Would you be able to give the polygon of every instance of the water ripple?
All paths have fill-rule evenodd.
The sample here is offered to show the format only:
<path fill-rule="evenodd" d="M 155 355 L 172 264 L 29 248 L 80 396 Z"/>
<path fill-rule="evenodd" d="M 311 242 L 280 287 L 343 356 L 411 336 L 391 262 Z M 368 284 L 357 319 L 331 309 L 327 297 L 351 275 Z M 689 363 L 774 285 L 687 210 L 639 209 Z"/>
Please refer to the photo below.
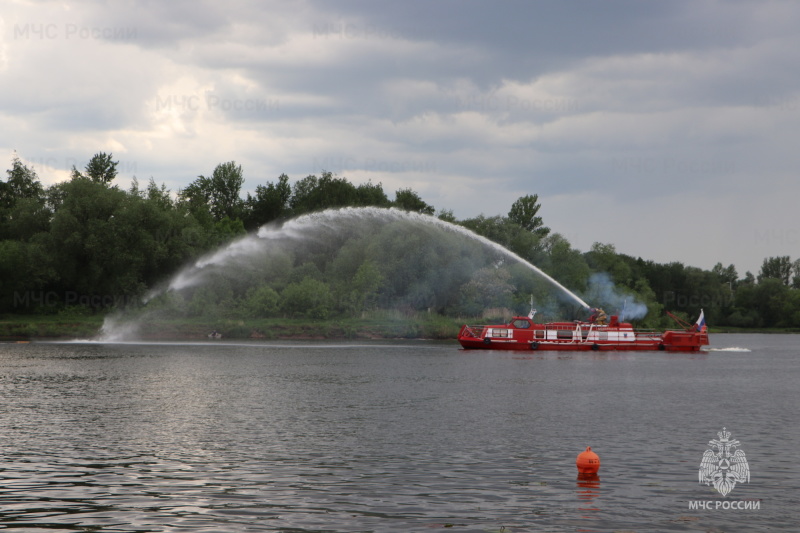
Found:
<path fill-rule="evenodd" d="M 11 348 L 0 345 L 0 389 L 5 400 L 0 408 L 0 528 L 32 531 L 176 532 L 181 531 L 550 531 L 696 531 L 769 529 L 792 532 L 800 519 L 794 502 L 800 471 L 785 455 L 797 439 L 795 391 L 799 368 L 795 345 L 758 347 L 761 337 L 754 339 L 752 352 L 686 357 L 658 353 L 596 358 L 590 354 L 532 359 L 465 353 L 450 346 L 412 344 L 376 352 L 375 348 L 255 350 L 250 347 L 219 347 L 32 345 Z M 730 498 L 761 501 L 759 511 L 709 511 L 690 509 L 690 501 L 720 501 L 714 489 L 698 483 L 697 473 L 703 452 L 723 425 L 734 431 L 751 464 L 751 482 L 737 485 Z M 588 444 L 601 455 L 602 467 L 597 479 L 578 478 L 574 463 L 576 454 Z"/>

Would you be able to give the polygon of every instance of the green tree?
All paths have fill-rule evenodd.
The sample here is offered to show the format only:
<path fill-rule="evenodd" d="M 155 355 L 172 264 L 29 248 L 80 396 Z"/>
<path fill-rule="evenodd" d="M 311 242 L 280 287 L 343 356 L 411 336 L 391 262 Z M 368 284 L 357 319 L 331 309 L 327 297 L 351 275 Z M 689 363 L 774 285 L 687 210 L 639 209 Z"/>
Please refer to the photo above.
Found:
<path fill-rule="evenodd" d="M 190 298 L 186 305 L 186 314 L 191 317 L 211 317 L 216 318 L 218 311 L 219 297 L 211 286 L 200 286 L 192 293 Z"/>
<path fill-rule="evenodd" d="M 212 227 L 215 221 L 210 209 L 211 195 L 211 188 L 210 179 L 200 176 L 184 188 L 178 191 L 178 204 L 182 210 L 194 217 L 203 227 L 208 228 Z"/>
<path fill-rule="evenodd" d="M 511 276 L 509 271 L 504 268 L 489 267 L 477 270 L 469 281 L 463 285 L 459 291 L 460 299 L 460 312 L 467 315 L 477 316 L 489 308 L 506 308 L 511 305 L 514 288 L 510 282 Z"/>
<path fill-rule="evenodd" d="M 240 219 L 232 219 L 225 217 L 214 224 L 213 230 L 214 244 L 221 244 L 232 240 L 246 233 L 246 230 L 243 223 Z"/>
<path fill-rule="evenodd" d="M 92 307 L 106 307 L 125 301 L 151 287 L 188 260 L 218 241 L 207 234 L 193 216 L 187 214 L 176 207 L 163 187 L 159 189 L 153 181 L 145 192 L 127 192 L 90 179 L 75 179 L 52 188 L 57 194 L 59 207 L 53 216 L 49 233 L 36 235 L 49 251 L 49 260 L 56 269 L 59 278 L 51 285 L 61 295 L 72 294 L 78 297 L 91 297 Z"/>
<path fill-rule="evenodd" d="M 150 178 L 147 187 L 141 196 L 146 199 L 160 209 L 167 211 L 174 209 L 175 205 L 172 199 L 169 191 L 164 184 L 159 187 L 153 178 Z"/>
<path fill-rule="evenodd" d="M 356 186 L 356 205 L 362 206 L 389 207 L 391 204 L 380 183 L 374 185 L 370 180 L 367 183 Z"/>
<path fill-rule="evenodd" d="M 109 184 L 117 175 L 117 169 L 118 161 L 113 161 L 112 154 L 107 154 L 103 152 L 99 152 L 92 157 L 85 167 L 84 176 L 93 181 L 98 183 Z"/>
<path fill-rule="evenodd" d="M 20 304 L 22 299 L 27 295 L 22 292 L 27 280 L 24 274 L 27 261 L 23 243 L 11 240 L 0 240 L 0 310 L 7 312 L 11 311 Z M 27 293 L 28 299 L 31 294 Z"/>
<path fill-rule="evenodd" d="M 785 326 L 795 328 L 800 327 L 800 291 L 796 290 L 792 290 L 788 293 L 783 312 L 783 321 Z"/>
<path fill-rule="evenodd" d="M 792 264 L 792 288 L 796 289 L 800 289 L 800 259 L 796 259 Z"/>
<path fill-rule="evenodd" d="M 487 217 L 482 214 L 474 218 L 461 221 L 460 224 L 473 232 L 501 245 L 524 259 L 535 263 L 541 260 L 544 249 L 543 239 L 536 234 L 525 229 L 508 218 L 499 216 Z"/>
<path fill-rule="evenodd" d="M 437 218 L 443 221 L 455 224 L 458 222 L 452 210 L 443 209 L 439 211 Z"/>
<path fill-rule="evenodd" d="M 289 202 L 292 194 L 291 187 L 288 182 L 290 178 L 285 174 L 280 174 L 277 183 L 269 182 L 265 185 L 256 185 L 255 196 L 248 195 L 245 203 L 247 207 L 247 218 L 246 227 L 251 230 L 269 222 L 283 219 L 290 214 Z"/>
<path fill-rule="evenodd" d="M 203 229 L 195 218 L 181 211 L 172 200 L 165 186 L 158 187 L 152 178 L 147 189 L 138 194 L 128 193 L 116 208 L 114 214 L 109 220 L 110 229 L 123 240 L 126 248 L 123 253 L 130 254 L 129 261 L 134 270 L 130 273 L 139 283 L 149 287 L 156 283 L 182 265 L 189 259 L 196 256 L 218 242 L 212 234 Z"/>
<path fill-rule="evenodd" d="M 538 195 L 534 194 L 521 197 L 513 203 L 508 214 L 508 219 L 528 231 L 534 233 L 537 237 L 542 238 L 549 234 L 550 228 L 544 226 L 542 218 L 538 214 L 541 206 L 538 202 Z"/>
<path fill-rule="evenodd" d="M 241 165 L 236 165 L 234 161 L 218 164 L 209 180 L 210 192 L 210 210 L 216 221 L 226 218 L 233 219 L 241 218 L 241 204 L 240 193 L 244 180 Z"/>
<path fill-rule="evenodd" d="M 306 276 L 301 282 L 291 283 L 282 291 L 279 306 L 282 311 L 292 317 L 301 317 L 321 319 L 329 318 L 332 307 L 332 298 L 329 286 L 324 282 Z"/>
<path fill-rule="evenodd" d="M 640 321 L 641 327 L 646 327 L 655 328 L 659 326 L 663 317 L 664 306 L 658 302 L 656 295 L 649 285 L 648 281 L 644 278 L 640 278 L 636 280 L 633 288 L 636 299 L 646 305 L 648 310 L 647 315 Z"/>
<path fill-rule="evenodd" d="M 616 284 L 621 284 L 630 287 L 633 283 L 633 273 L 631 267 L 620 254 L 617 253 L 613 244 L 604 244 L 595 242 L 585 256 L 588 265 L 595 271 L 608 273 Z"/>
<path fill-rule="evenodd" d="M 508 246 L 513 239 L 514 232 L 519 229 L 519 226 L 512 225 L 506 218 L 499 216 L 488 217 L 482 214 L 476 217 L 461 221 L 460 224 L 475 233 L 503 246 Z"/>
<path fill-rule="evenodd" d="M 26 241 L 31 240 L 35 235 L 49 231 L 52 212 L 47 208 L 43 199 L 24 198 L 17 201 L 15 206 L 7 211 L 2 218 L 5 218 L 5 224 L 0 224 L 0 238 L 6 237 Z"/>
<path fill-rule="evenodd" d="M 200 176 L 185 188 L 179 191 L 180 202 L 197 218 L 202 222 L 209 217 L 216 223 L 226 218 L 231 219 L 241 219 L 243 207 L 243 203 L 239 195 L 244 181 L 241 165 L 237 166 L 234 161 L 218 164 L 210 177 Z"/>
<path fill-rule="evenodd" d="M 774 278 L 780 280 L 783 284 L 788 286 L 790 284 L 792 271 L 792 262 L 789 256 L 780 256 L 778 257 L 770 257 L 764 259 L 760 272 L 757 279 L 759 283 L 766 279 Z"/>
<path fill-rule="evenodd" d="M 791 289 L 779 278 L 769 277 L 759 282 L 755 287 L 751 304 L 763 321 L 763 325 L 767 327 L 782 327 L 788 325 L 792 317 L 785 314 L 786 309 Z"/>
<path fill-rule="evenodd" d="M 40 232 L 46 232 L 49 228 L 49 223 L 52 212 L 47 208 L 44 190 L 34 170 L 26 166 L 15 154 L 12 163 L 12 168 L 7 171 L 8 176 L 7 181 L 0 181 L 0 238 L 29 240 L 34 235 Z"/>
<path fill-rule="evenodd" d="M 743 280 L 739 280 L 735 294 L 734 304 L 726 319 L 728 325 L 739 327 L 761 327 L 764 325 L 762 317 L 760 316 L 755 304 L 756 300 L 756 293 L 758 286 L 752 273 L 748 272 Z"/>
<path fill-rule="evenodd" d="M 279 295 L 274 289 L 266 285 L 248 290 L 246 301 L 244 303 L 244 308 L 248 316 L 263 317 L 269 317 L 274 316 L 278 309 Z"/>
<path fill-rule="evenodd" d="M 395 198 L 393 205 L 401 209 L 408 211 L 418 212 L 422 214 L 433 215 L 435 212 L 435 208 L 422 200 L 416 192 L 409 188 L 396 190 Z"/>
<path fill-rule="evenodd" d="M 356 312 L 365 311 L 373 306 L 379 290 L 383 281 L 383 277 L 376 262 L 369 260 L 365 260 L 357 270 L 350 286 L 350 295 L 349 302 L 352 310 Z"/>
<path fill-rule="evenodd" d="M 7 171 L 8 177 L 5 182 L 0 181 L 0 209 L 13 207 L 18 200 L 23 199 L 34 199 L 39 200 L 43 198 L 44 194 L 43 188 L 35 171 L 24 164 L 15 153 L 12 160 L 12 168 Z"/>
<path fill-rule="evenodd" d="M 545 238 L 545 249 L 548 257 L 546 272 L 571 291 L 581 293 L 586 290 L 590 273 L 590 269 L 583 256 L 579 251 L 572 248 L 568 240 L 558 233 L 554 233 Z"/>
<path fill-rule="evenodd" d="M 126 243 L 127 235 L 114 232 L 115 226 L 125 232 L 138 231 L 136 227 L 120 226 L 114 222 L 114 217 L 126 196 L 125 192 L 115 188 L 108 188 L 105 184 L 85 179 L 74 179 L 59 189 L 64 193 L 63 203 L 53 217 L 50 235 L 53 259 L 58 265 L 62 292 L 74 291 L 81 296 L 94 295 L 113 298 L 123 291 L 134 291 L 140 289 L 129 277 L 133 259 L 131 249 Z"/>
<path fill-rule="evenodd" d="M 359 195 L 356 187 L 344 178 L 338 178 L 329 172 L 323 172 L 321 178 L 311 175 L 296 182 L 293 188 L 293 194 L 290 203 L 294 215 L 298 215 L 330 208 L 353 206 L 358 205 Z"/>
<path fill-rule="evenodd" d="M 731 290 L 736 286 L 738 279 L 738 274 L 735 267 L 732 263 L 727 267 L 723 267 L 722 263 L 718 261 L 712 269 L 711 272 L 718 277 L 720 282 L 728 285 Z"/>
<path fill-rule="evenodd" d="M 55 277 L 55 273 L 49 266 L 48 251 L 35 242 L 27 243 L 14 240 L 0 240 L 0 312 L 26 313 L 30 312 L 45 311 L 45 304 L 49 302 L 49 290 L 46 298 L 44 290 L 49 282 Z"/>

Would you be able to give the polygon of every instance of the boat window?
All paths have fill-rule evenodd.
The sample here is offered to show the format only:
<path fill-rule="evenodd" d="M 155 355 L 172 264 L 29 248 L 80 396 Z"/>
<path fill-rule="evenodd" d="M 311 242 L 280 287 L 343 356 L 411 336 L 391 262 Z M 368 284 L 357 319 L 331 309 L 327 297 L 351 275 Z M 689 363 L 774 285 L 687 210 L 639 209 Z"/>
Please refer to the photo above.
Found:
<path fill-rule="evenodd" d="M 544 331 L 542 330 L 536 330 L 535 333 L 535 338 L 539 339 L 544 338 Z"/>
<path fill-rule="evenodd" d="M 523 319 L 517 319 L 513 321 L 513 325 L 515 328 L 522 329 L 526 329 L 531 327 L 531 324 L 529 320 Z"/>

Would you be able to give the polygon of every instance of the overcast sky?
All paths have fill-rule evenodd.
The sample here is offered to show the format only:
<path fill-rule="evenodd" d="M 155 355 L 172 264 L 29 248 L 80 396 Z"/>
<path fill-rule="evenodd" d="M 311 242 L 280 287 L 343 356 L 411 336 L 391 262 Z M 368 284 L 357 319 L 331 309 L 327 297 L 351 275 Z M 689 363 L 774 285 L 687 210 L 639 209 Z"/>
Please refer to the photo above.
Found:
<path fill-rule="evenodd" d="M 800 104 L 800 4 L 795 2 L 631 1 L 475 2 L 471 1 L 337 2 L 144 1 L 60 2 L 6 0 L 0 13 L 0 145 L 9 168 L 13 151 L 34 167 L 45 185 L 64 180 L 73 164 L 81 169 L 95 152 L 111 152 L 119 163 L 118 185 L 126 189 L 134 175 L 144 184 L 151 178 L 175 191 L 230 159 L 242 164 L 248 192 L 285 172 L 293 182 L 326 169 L 357 183 L 380 182 L 391 199 L 397 189 L 411 187 L 438 210 L 451 209 L 457 218 L 504 215 L 519 196 L 538 193 L 544 222 L 583 252 L 595 242 L 614 244 L 619 252 L 652 260 L 710 268 L 718 261 L 757 274 L 764 257 L 782 255 L 800 258 L 800 226 L 797 222 Z"/>

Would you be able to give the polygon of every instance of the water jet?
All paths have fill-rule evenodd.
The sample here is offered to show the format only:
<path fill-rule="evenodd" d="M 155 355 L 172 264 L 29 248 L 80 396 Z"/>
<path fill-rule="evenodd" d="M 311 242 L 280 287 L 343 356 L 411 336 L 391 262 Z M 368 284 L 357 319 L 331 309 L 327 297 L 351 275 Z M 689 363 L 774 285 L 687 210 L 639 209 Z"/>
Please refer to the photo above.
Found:
<path fill-rule="evenodd" d="M 436 281 L 420 281 L 410 274 L 407 281 L 408 289 L 420 298 L 425 298 L 432 288 L 438 288 L 450 278 L 456 278 L 451 271 L 470 272 L 479 267 L 470 263 L 483 260 L 487 253 L 517 264 L 528 270 L 557 290 L 557 294 L 589 310 L 589 305 L 553 278 L 525 259 L 498 244 L 463 227 L 434 217 L 392 208 L 363 207 L 355 208 L 351 207 L 311 213 L 287 221 L 282 224 L 269 224 L 200 258 L 181 270 L 163 285 L 149 292 L 143 301 L 146 306 L 155 299 L 200 290 L 213 281 L 219 285 L 247 285 L 249 279 L 255 280 L 249 288 L 269 277 L 292 276 L 286 270 L 304 264 L 310 276 L 315 277 L 314 260 L 328 252 L 338 254 L 344 247 L 372 231 L 390 231 L 386 227 L 396 224 L 401 226 L 390 235 L 396 239 L 406 239 L 409 253 L 425 239 L 442 238 L 447 235 L 456 236 L 472 244 L 472 249 L 440 250 L 444 245 L 431 245 L 428 258 L 433 265 L 449 253 L 455 264 L 442 268 Z M 103 329 L 103 335 L 128 336 L 131 332 L 121 332 L 121 328 L 134 330 L 136 326 L 114 317 Z M 379 249 L 388 243 L 369 244 Z M 355 254 L 366 254 L 359 250 L 349 250 Z M 280 282 L 285 284 L 292 281 L 290 277 Z M 405 246 L 402 240 L 394 248 Z"/>

